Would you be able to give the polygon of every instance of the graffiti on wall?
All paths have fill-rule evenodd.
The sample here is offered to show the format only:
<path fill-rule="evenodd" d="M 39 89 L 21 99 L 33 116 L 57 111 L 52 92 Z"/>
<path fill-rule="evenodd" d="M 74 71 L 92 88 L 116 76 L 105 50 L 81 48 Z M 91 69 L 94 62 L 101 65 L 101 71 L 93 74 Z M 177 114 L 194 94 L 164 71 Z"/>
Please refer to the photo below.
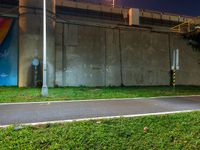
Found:
<path fill-rule="evenodd" d="M 16 86 L 17 84 L 17 67 L 18 49 L 18 31 L 17 22 L 15 19 L 11 18 L 1 18 L 0 16 L 0 86 Z"/>

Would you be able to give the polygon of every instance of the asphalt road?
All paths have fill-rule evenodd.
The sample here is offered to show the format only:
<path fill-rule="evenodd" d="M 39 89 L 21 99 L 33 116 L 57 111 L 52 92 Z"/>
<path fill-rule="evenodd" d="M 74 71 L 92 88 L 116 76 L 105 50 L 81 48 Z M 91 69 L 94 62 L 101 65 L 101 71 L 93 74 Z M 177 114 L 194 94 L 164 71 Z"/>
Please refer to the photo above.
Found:
<path fill-rule="evenodd" d="M 15 124 L 21 124 L 43 122 L 54 121 L 79 119 L 88 118 L 102 117 L 115 116 L 130 115 L 139 114 L 156 113 L 177 111 L 194 110 L 200 110 L 200 96 L 192 96 L 190 97 L 180 97 L 162 98 L 140 99 L 115 100 L 88 101 L 70 102 L 53 102 L 45 103 L 13 104 L 0 104 L 0 126 Z"/>

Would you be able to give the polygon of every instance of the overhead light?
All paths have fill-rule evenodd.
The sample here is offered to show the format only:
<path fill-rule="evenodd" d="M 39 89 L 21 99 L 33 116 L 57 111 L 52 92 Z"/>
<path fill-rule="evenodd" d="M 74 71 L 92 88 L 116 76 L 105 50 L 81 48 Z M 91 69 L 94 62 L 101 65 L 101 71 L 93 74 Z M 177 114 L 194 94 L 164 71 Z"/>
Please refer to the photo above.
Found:
<path fill-rule="evenodd" d="M 115 0 L 113 0 L 112 6 L 115 7 Z"/>
<path fill-rule="evenodd" d="M 195 29 L 200 29 L 200 26 L 196 26 Z"/>

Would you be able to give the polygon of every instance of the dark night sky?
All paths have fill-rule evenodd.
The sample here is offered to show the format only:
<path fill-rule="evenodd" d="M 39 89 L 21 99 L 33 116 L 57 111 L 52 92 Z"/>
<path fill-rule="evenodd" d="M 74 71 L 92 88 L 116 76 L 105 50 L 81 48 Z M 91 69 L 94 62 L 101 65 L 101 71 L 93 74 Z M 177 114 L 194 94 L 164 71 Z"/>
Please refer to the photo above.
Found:
<path fill-rule="evenodd" d="M 200 0 L 116 0 L 117 5 L 127 6 L 131 7 L 129 6 L 140 8 L 146 9 L 155 10 L 166 12 L 176 13 L 186 15 L 200 16 Z M 111 3 L 113 1 L 111 0 L 103 0 L 104 2 L 106 1 Z M 102 2 L 102 0 L 94 0 L 92 1 Z"/>

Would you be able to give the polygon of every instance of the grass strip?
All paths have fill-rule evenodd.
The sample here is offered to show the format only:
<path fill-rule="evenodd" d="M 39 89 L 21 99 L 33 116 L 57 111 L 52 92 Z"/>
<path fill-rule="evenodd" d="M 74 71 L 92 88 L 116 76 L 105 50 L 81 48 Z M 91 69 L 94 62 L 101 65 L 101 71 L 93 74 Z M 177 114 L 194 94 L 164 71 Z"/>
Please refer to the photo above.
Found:
<path fill-rule="evenodd" d="M 111 119 L 107 120 L 89 121 L 60 124 L 56 124 L 37 126 L 27 126 L 20 130 L 15 130 L 15 127 L 11 127 L 3 129 L 0 129 L 0 149 L 4 150 L 15 149 L 25 149 L 29 150 L 35 149 L 52 150 L 56 149 L 77 150 L 143 150 L 150 149 L 155 150 L 170 149 L 177 150 L 181 149 L 186 150 L 200 150 L 200 112 L 194 112 L 190 113 L 186 113 L 169 115 L 154 116 L 130 118 Z"/>
<path fill-rule="evenodd" d="M 50 101 L 55 101 L 76 100 L 98 99 L 123 98 L 129 98 L 148 97 L 169 96 L 195 95 L 200 95 L 200 87 L 192 86 L 178 86 L 175 92 L 172 87 L 165 86 L 161 87 L 114 87 L 100 88 L 78 87 L 55 88 L 50 88 L 49 91 L 49 96 L 47 97 L 42 97 L 41 94 L 41 89 L 37 88 L 28 88 L 6 87 L 0 87 L 0 103 L 21 102 L 29 102 Z"/>

